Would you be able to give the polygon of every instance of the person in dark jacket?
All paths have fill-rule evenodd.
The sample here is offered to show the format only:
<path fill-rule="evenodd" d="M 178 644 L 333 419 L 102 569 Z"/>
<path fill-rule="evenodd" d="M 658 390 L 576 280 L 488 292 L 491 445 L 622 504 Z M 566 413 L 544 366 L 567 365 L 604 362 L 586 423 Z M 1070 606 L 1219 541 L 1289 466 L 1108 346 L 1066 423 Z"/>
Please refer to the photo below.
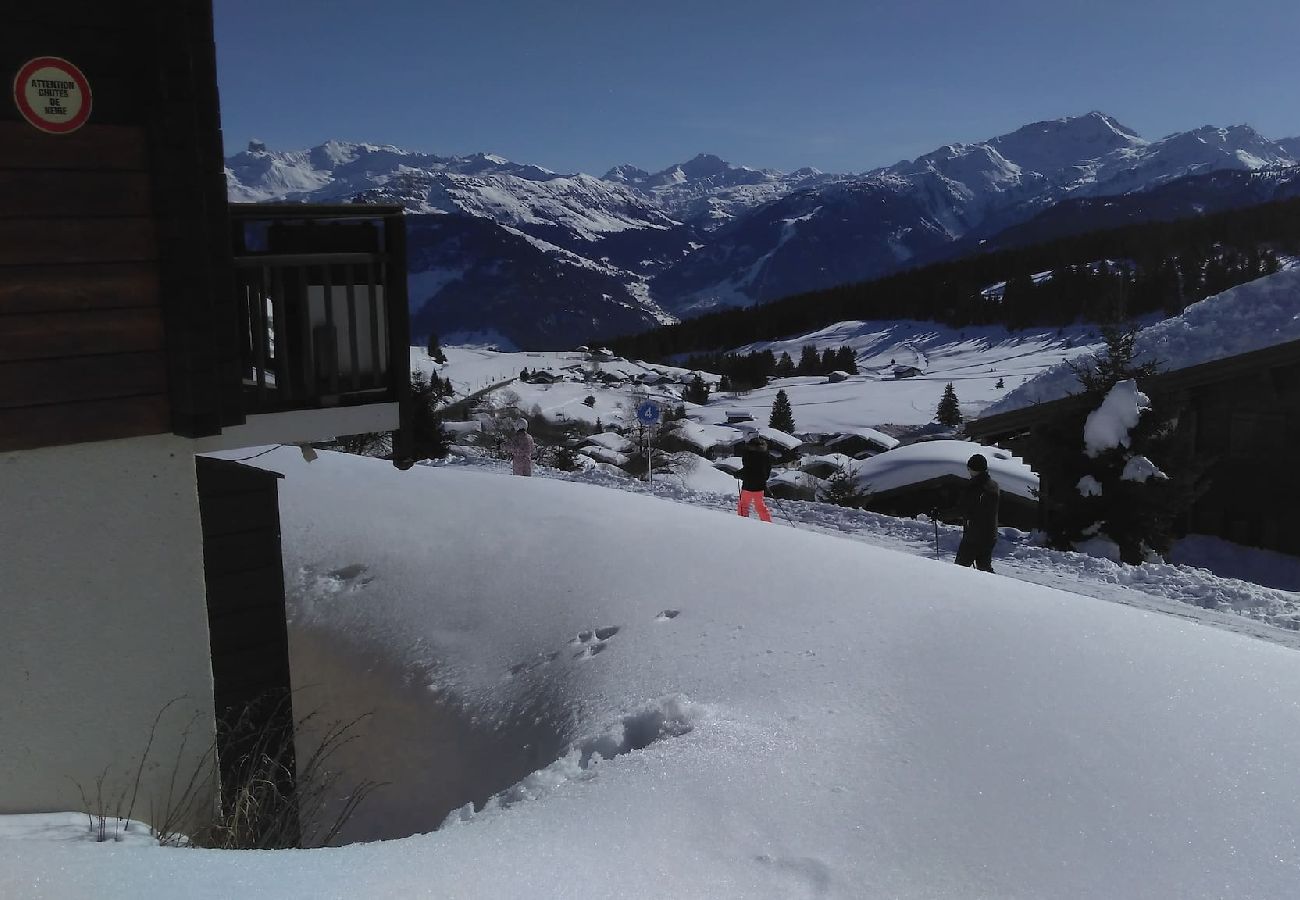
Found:
<path fill-rule="evenodd" d="M 761 521 L 770 523 L 772 519 L 765 502 L 764 495 L 767 481 L 771 473 L 771 461 L 766 442 L 759 435 L 754 435 L 747 443 L 742 453 L 741 484 L 738 507 L 738 515 L 747 518 L 751 504 L 756 508 Z"/>
<path fill-rule="evenodd" d="M 965 520 L 962 538 L 954 560 L 958 565 L 971 566 L 983 571 L 992 572 L 991 558 L 998 534 L 998 513 L 1000 498 L 1000 488 L 988 473 L 988 462 L 984 455 L 976 453 L 968 460 L 967 467 L 970 478 L 963 491 L 962 510 Z"/>

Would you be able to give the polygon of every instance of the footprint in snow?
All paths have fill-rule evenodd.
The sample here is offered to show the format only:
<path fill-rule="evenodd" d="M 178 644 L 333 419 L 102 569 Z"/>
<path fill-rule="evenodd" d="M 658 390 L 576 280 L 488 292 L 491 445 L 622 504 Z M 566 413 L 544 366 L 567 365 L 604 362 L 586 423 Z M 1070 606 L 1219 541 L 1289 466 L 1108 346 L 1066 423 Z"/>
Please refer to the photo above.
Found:
<path fill-rule="evenodd" d="M 560 652 L 556 651 L 548 654 L 544 654 L 540 653 L 531 659 L 524 662 L 518 663 L 510 667 L 509 672 L 509 677 L 516 677 L 527 674 L 542 666 L 549 664 L 558 658 Z"/>
<path fill-rule="evenodd" d="M 619 626 L 609 626 L 595 629 L 581 631 L 570 641 L 570 645 L 580 647 L 573 655 L 573 659 L 589 658 L 603 652 L 609 640 L 620 631 Z"/>
<path fill-rule="evenodd" d="M 300 569 L 299 576 L 300 580 L 305 586 L 309 586 L 319 593 L 340 593 L 357 591 L 371 583 L 375 578 L 368 573 L 368 567 L 363 564 L 352 564 L 321 574 L 313 566 L 305 566 Z"/>

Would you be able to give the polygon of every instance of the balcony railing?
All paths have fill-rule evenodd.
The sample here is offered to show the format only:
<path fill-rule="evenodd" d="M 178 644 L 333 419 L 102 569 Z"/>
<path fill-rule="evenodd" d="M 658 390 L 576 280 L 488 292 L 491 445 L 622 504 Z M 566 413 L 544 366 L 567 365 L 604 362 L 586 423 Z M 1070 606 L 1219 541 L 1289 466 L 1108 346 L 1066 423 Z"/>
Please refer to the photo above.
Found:
<path fill-rule="evenodd" d="M 398 401 L 403 397 L 408 375 L 408 324 L 404 222 L 399 207 L 232 204 L 235 280 L 239 312 L 244 409 L 249 414 Z"/>

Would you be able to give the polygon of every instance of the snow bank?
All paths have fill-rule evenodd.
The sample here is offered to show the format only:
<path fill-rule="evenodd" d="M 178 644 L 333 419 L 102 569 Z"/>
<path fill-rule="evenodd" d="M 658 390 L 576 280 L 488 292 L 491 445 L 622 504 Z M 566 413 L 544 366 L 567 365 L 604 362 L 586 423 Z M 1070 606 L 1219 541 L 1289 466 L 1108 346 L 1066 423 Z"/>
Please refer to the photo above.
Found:
<path fill-rule="evenodd" d="M 443 466 L 399 472 L 386 463 L 325 453 L 309 466 L 292 447 L 257 460 L 283 474 L 281 501 L 292 623 L 370 644 L 409 664 L 413 683 L 453 699 L 484 723 L 503 722 L 544 696 L 566 745 L 457 826 L 400 840 L 306 852 L 230 853 L 47 841 L 0 841 L 0 895 L 39 899 L 95 895 L 139 898 L 328 897 L 566 898 L 591 891 L 631 898 L 1094 897 L 1290 897 L 1300 880 L 1293 838 L 1300 829 L 1292 750 L 1300 741 L 1300 674 L 1294 651 L 1178 619 L 819 533 L 588 485 Z M 903 533 L 929 524 L 863 517 Z M 1068 584 L 1069 568 L 1043 575 Z"/>

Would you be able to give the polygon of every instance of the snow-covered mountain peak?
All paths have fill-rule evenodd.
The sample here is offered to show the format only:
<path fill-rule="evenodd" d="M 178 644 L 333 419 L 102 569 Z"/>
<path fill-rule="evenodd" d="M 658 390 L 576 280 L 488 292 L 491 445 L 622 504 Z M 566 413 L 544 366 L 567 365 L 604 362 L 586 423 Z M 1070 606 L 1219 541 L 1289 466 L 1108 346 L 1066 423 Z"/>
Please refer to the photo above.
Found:
<path fill-rule="evenodd" d="M 1039 173 L 1054 181 L 1069 171 L 1105 156 L 1118 152 L 1139 150 L 1150 143 L 1106 114 L 1094 111 L 1083 116 L 1062 118 L 1031 123 L 1012 132 L 991 139 L 988 143 L 1003 157 L 1025 170 Z"/>
<path fill-rule="evenodd" d="M 712 154 L 701 153 L 688 161 L 676 164 L 647 177 L 643 186 L 650 189 L 680 185 L 702 186 L 712 188 L 720 188 L 759 183 L 780 178 L 781 173 L 770 170 L 759 170 L 743 166 L 736 166 Z"/>
<path fill-rule="evenodd" d="M 675 167 L 689 179 L 700 178 L 709 178 L 736 168 L 749 171 L 746 167 L 735 167 L 713 154 L 701 153 L 688 161 Z"/>
<path fill-rule="evenodd" d="M 641 185 L 650 177 L 650 173 L 645 170 L 630 164 L 621 164 L 610 169 L 602 176 L 603 180 L 621 184 L 636 186 Z"/>

